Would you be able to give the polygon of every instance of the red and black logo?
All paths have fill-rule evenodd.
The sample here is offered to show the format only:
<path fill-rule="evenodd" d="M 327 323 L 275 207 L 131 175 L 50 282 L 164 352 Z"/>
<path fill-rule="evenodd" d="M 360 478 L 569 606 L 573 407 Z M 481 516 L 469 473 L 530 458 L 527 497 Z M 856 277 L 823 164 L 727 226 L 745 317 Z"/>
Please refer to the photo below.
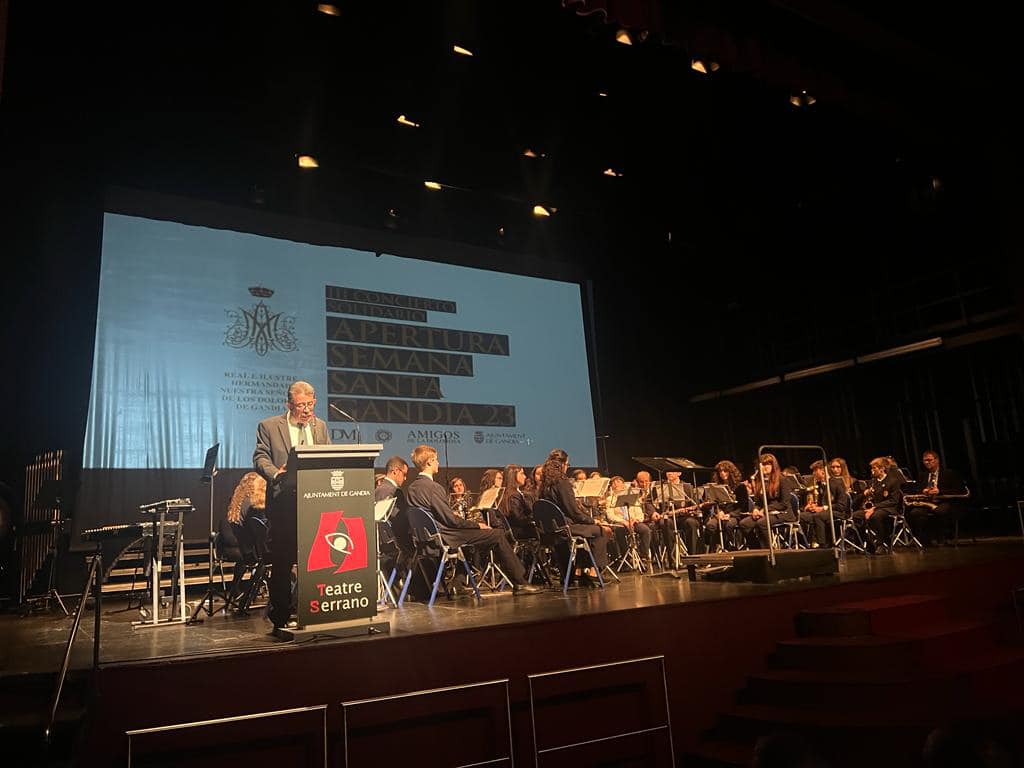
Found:
<path fill-rule="evenodd" d="M 363 519 L 356 517 L 344 518 L 344 511 L 322 512 L 319 527 L 311 548 L 307 563 L 307 573 L 332 568 L 336 573 L 366 568 L 368 564 L 367 540 Z"/>

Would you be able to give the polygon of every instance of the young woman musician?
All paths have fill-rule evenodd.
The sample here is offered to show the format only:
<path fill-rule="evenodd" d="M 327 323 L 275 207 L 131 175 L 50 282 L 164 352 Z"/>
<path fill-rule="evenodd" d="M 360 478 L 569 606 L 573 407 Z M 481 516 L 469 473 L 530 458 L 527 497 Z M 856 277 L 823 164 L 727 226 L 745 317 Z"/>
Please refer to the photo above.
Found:
<path fill-rule="evenodd" d="M 743 483 L 739 468 L 730 460 L 722 460 L 715 465 L 712 484 L 724 487 L 727 501 L 719 501 L 705 523 L 705 543 L 709 550 L 721 540 L 728 550 L 736 546 L 736 532 L 741 518 L 750 512 L 748 487 Z"/>
<path fill-rule="evenodd" d="M 777 458 L 772 454 L 766 453 L 759 456 L 759 470 L 754 474 L 751 493 L 754 508 L 751 514 L 741 519 L 739 525 L 751 548 L 767 548 L 769 544 L 769 515 L 772 522 L 793 522 L 797 519 L 790 507 L 789 497 L 796 488 L 796 484 L 791 477 L 783 477 Z M 767 508 L 764 507 L 767 498 Z"/>
<path fill-rule="evenodd" d="M 449 506 L 456 515 L 465 519 L 471 505 L 471 496 L 466 490 L 465 482 L 460 476 L 455 476 L 449 481 L 448 488 L 449 495 L 448 502 Z"/>
<path fill-rule="evenodd" d="M 497 509 L 498 514 L 491 516 L 495 518 L 495 523 L 499 523 L 504 527 L 511 527 L 517 539 L 536 538 L 536 531 L 532 518 L 532 508 L 533 500 L 523 493 L 523 487 L 526 482 L 526 475 L 523 467 L 511 464 L 505 467 L 503 478 L 503 486 L 505 490 L 499 500 Z"/>
<path fill-rule="evenodd" d="M 540 494 L 540 498 L 550 501 L 559 507 L 566 519 L 572 534 L 585 537 L 588 541 L 598 569 L 604 569 L 608 563 L 606 535 L 611 536 L 611 527 L 603 528 L 595 523 L 592 517 L 581 511 L 576 502 L 571 480 L 565 475 L 568 465 L 568 454 L 560 449 L 553 449 L 542 467 Z M 558 549 L 560 562 L 567 564 L 569 559 L 568 545 L 561 541 Z M 592 578 L 597 578 L 592 568 L 586 568 L 586 575 Z M 577 575 L 580 575 L 581 567 L 577 561 Z"/>
<path fill-rule="evenodd" d="M 864 481 L 854 478 L 849 471 L 845 458 L 837 457 L 830 460 L 829 465 L 829 477 L 840 478 L 847 492 L 850 496 L 851 509 L 856 509 L 862 506 L 863 500 L 863 495 L 867 485 Z"/>

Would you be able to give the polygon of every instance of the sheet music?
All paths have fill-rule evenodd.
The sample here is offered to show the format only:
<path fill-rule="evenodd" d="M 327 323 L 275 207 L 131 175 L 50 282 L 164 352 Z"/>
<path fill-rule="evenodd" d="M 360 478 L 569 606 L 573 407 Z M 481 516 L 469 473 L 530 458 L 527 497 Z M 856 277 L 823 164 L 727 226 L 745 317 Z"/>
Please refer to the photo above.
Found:
<path fill-rule="evenodd" d="M 387 499 L 376 501 L 374 505 L 374 515 L 375 521 L 379 522 L 387 520 L 398 498 L 393 496 Z"/>
<path fill-rule="evenodd" d="M 499 496 L 504 489 L 503 487 L 492 487 L 482 493 L 477 505 L 472 509 L 488 509 L 496 507 Z"/>
<path fill-rule="evenodd" d="M 607 491 L 611 478 L 603 477 L 585 479 L 577 486 L 574 482 L 574 494 L 578 497 L 603 497 Z"/>

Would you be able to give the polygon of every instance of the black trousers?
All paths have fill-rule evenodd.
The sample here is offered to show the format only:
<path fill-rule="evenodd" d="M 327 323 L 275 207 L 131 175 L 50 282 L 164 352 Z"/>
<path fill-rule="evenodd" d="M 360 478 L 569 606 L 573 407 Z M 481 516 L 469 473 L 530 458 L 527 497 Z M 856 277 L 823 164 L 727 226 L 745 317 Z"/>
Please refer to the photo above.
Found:
<path fill-rule="evenodd" d="M 482 553 L 489 549 L 494 553 L 495 559 L 502 570 L 516 585 L 526 584 L 524 566 L 515 555 L 507 532 L 503 529 L 491 528 L 487 529 L 453 528 L 446 528 L 443 532 L 444 541 L 450 545 L 467 546 L 472 546 Z"/>
<path fill-rule="evenodd" d="M 269 549 L 272 566 L 269 582 L 269 592 L 270 604 L 268 615 L 275 627 L 282 627 L 287 624 L 293 612 L 292 587 L 292 567 L 296 561 L 297 542 L 296 533 L 296 496 L 292 485 L 291 490 L 282 490 L 269 502 L 268 515 L 271 524 Z"/>

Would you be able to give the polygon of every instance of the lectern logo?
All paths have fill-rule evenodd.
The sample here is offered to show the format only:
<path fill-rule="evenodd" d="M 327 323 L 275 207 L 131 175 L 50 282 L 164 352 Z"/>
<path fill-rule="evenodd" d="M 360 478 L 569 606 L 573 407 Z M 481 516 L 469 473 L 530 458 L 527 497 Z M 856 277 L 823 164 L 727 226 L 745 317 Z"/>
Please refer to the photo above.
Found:
<path fill-rule="evenodd" d="M 344 511 L 321 512 L 320 523 L 311 547 L 307 562 L 307 573 L 327 569 L 334 569 L 333 573 L 338 573 L 366 568 L 368 564 L 366 533 L 362 518 L 354 517 L 344 517 Z"/>
<path fill-rule="evenodd" d="M 226 331 L 224 341 L 225 345 L 235 348 L 252 347 L 260 357 L 271 351 L 293 352 L 299 348 L 294 329 L 295 317 L 281 313 L 273 313 L 263 299 L 273 296 L 274 290 L 260 286 L 251 286 L 248 292 L 259 300 L 250 310 L 241 307 L 225 311 L 231 324 Z"/>
<path fill-rule="evenodd" d="M 339 491 L 343 489 L 345 484 L 344 472 L 341 470 L 333 470 L 330 474 L 330 485 L 332 490 Z"/>

